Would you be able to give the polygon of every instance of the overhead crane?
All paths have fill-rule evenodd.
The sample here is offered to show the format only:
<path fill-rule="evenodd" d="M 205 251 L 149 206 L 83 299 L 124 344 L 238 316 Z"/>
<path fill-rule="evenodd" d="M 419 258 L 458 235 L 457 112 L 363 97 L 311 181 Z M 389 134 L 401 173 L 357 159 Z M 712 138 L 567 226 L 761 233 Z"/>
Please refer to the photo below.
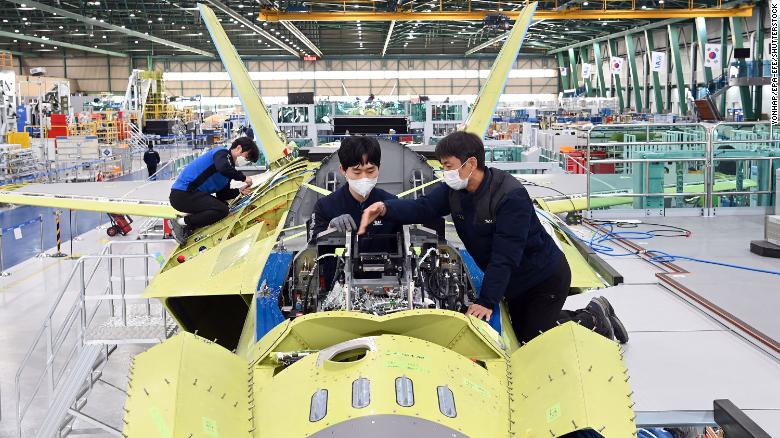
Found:
<path fill-rule="evenodd" d="M 480 21 L 490 14 L 502 13 L 512 19 L 517 17 L 519 11 L 481 10 L 462 11 L 442 10 L 426 12 L 404 11 L 363 11 L 359 10 L 347 11 L 327 11 L 297 12 L 262 9 L 258 20 L 271 22 L 286 21 L 437 21 Z M 634 19 L 706 18 L 751 17 L 753 8 L 752 4 L 731 8 L 673 8 L 651 9 L 590 9 L 540 10 L 535 13 L 534 20 L 569 20 Z"/>

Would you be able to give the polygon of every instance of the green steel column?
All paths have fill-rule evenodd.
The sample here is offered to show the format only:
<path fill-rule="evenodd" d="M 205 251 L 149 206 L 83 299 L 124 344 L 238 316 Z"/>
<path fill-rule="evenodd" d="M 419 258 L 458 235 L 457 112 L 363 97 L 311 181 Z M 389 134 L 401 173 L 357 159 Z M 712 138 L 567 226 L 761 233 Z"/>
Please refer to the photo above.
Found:
<path fill-rule="evenodd" d="M 723 18 L 721 21 L 721 75 L 727 75 L 729 57 L 727 54 L 727 46 L 729 27 L 728 18 Z M 719 109 L 721 117 L 725 118 L 727 107 L 727 93 L 725 92 L 721 94 Z"/>
<path fill-rule="evenodd" d="M 651 72 L 653 82 L 654 104 L 656 112 L 660 114 L 664 113 L 664 109 L 662 93 L 661 89 L 659 72 Z M 645 30 L 644 32 L 646 44 L 648 63 L 651 59 L 651 53 L 655 50 L 652 30 Z"/>
<path fill-rule="evenodd" d="M 576 89 L 578 85 L 578 78 L 576 74 L 577 69 L 576 68 L 576 59 L 574 49 L 570 48 L 568 51 L 569 57 L 569 78 L 570 88 L 577 90 Z"/>
<path fill-rule="evenodd" d="M 622 86 L 620 80 L 620 76 L 611 73 L 612 68 L 610 64 L 610 73 L 612 77 L 615 90 L 615 94 L 618 96 L 619 110 L 622 114 L 625 110 L 625 105 Z M 610 57 L 617 57 L 617 42 L 614 40 L 608 40 L 608 45 Z M 611 65 L 611 59 L 610 62 Z"/>
<path fill-rule="evenodd" d="M 603 70 L 603 61 L 601 55 L 601 49 L 600 44 L 597 42 L 593 44 L 595 64 L 596 71 L 597 77 L 598 91 L 599 97 L 607 97 L 605 81 Z"/>
<path fill-rule="evenodd" d="M 567 78 L 562 76 L 561 72 L 561 68 L 565 67 L 564 57 L 562 52 L 558 52 L 557 57 L 559 70 L 558 81 L 559 89 L 559 93 L 568 88 L 568 82 Z"/>
<path fill-rule="evenodd" d="M 111 57 L 107 55 L 106 59 L 107 63 L 107 80 L 108 86 L 107 90 L 110 94 L 112 92 L 112 88 L 111 67 Z"/>
<path fill-rule="evenodd" d="M 625 36 L 627 56 L 630 69 L 630 77 L 633 88 L 635 103 L 635 108 L 637 112 L 641 112 L 644 108 L 641 95 L 641 90 L 639 82 L 639 72 L 637 71 L 636 56 L 636 46 L 634 42 L 633 35 L 627 35 Z"/>
<path fill-rule="evenodd" d="M 707 85 L 712 82 L 713 78 L 712 68 L 707 66 L 706 65 L 706 45 L 708 41 L 706 23 L 705 18 L 701 17 L 695 18 L 695 23 L 700 51 L 701 61 L 705 76 L 705 81 Z M 721 57 L 726 54 L 721 53 Z"/>
<path fill-rule="evenodd" d="M 761 66 L 759 71 L 762 71 L 765 32 L 763 24 L 765 16 L 765 11 L 764 7 L 760 6 L 757 8 L 756 31 L 755 44 L 753 50 L 754 55 L 753 60 Z M 753 113 L 756 121 L 760 119 L 762 107 L 762 86 L 753 86 L 754 104 L 754 109 Z"/>
<path fill-rule="evenodd" d="M 732 44 L 733 49 L 744 48 L 742 19 L 738 17 L 730 17 Z M 745 120 L 749 121 L 754 120 L 752 103 L 750 96 L 750 86 L 740 86 L 739 89 L 741 102 Z"/>
<path fill-rule="evenodd" d="M 154 61 L 152 56 L 150 55 L 148 56 L 147 57 L 147 63 L 146 70 L 151 71 L 154 69 Z"/>
<path fill-rule="evenodd" d="M 686 86 L 683 73 L 683 67 L 680 54 L 679 31 L 679 27 L 677 26 L 668 25 L 669 41 L 671 50 L 675 76 L 677 85 L 677 90 L 680 110 L 680 114 L 684 116 L 688 115 L 688 109 L 685 92 Z"/>
<path fill-rule="evenodd" d="M 586 97 L 592 97 L 594 96 L 592 83 L 590 77 L 586 77 L 588 78 L 584 78 L 584 84 L 586 91 Z M 589 63 L 588 51 L 587 47 L 580 47 L 580 61 L 581 65 L 585 63 Z"/>

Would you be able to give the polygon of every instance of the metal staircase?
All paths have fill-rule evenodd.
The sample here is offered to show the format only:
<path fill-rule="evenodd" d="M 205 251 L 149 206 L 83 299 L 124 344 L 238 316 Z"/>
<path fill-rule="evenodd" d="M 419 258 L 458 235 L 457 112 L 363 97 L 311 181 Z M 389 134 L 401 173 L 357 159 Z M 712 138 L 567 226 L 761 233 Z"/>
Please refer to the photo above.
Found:
<path fill-rule="evenodd" d="M 150 241 L 113 241 L 108 243 L 98 255 L 81 257 L 76 262 L 16 373 L 17 437 L 28 436 L 32 428 L 36 430 L 32 436 L 44 438 L 61 437 L 66 435 L 99 432 L 121 437 L 121 430 L 82 412 L 92 390 L 101 379 L 103 368 L 120 344 L 153 344 L 163 341 L 173 333 L 175 325 L 162 306 L 142 297 L 141 293 L 159 267 L 158 256 L 149 252 L 149 246 L 155 244 L 171 244 L 168 240 Z M 116 254 L 114 250 L 118 245 L 126 248 L 132 245 L 142 245 L 143 252 Z M 86 423 L 93 428 L 80 427 Z M 133 270 L 128 273 L 128 264 Z"/>
<path fill-rule="evenodd" d="M 146 135 L 144 134 L 136 123 L 132 122 L 129 123 L 130 129 L 130 134 L 128 138 L 128 146 L 134 151 L 145 151 L 148 146 Z"/>
<path fill-rule="evenodd" d="M 153 80 L 146 77 L 144 70 L 134 69 L 129 77 L 126 92 L 122 104 L 121 109 L 130 115 L 130 135 L 128 139 L 128 145 L 132 150 L 139 151 L 146 150 L 147 146 L 146 136 L 142 132 L 141 127 L 146 107 L 147 100 L 153 84 Z"/>
<path fill-rule="evenodd" d="M 76 404 L 94 383 L 92 376 L 95 371 L 95 367 L 103 349 L 101 345 L 84 345 L 77 354 L 70 369 L 63 377 L 63 383 L 57 387 L 45 416 L 37 433 L 38 437 L 51 437 L 58 436 L 63 426 L 63 420 L 72 404 Z"/>
<path fill-rule="evenodd" d="M 722 119 L 720 114 L 712 99 L 714 97 L 707 95 L 703 97 L 705 98 L 693 100 L 700 120 L 709 121 L 721 121 Z"/>
<path fill-rule="evenodd" d="M 121 107 L 123 111 L 133 113 L 140 124 L 143 117 L 148 96 L 154 80 L 148 79 L 143 77 L 144 70 L 134 69 L 129 78 L 125 96 Z"/>
<path fill-rule="evenodd" d="M 770 65 L 769 61 L 757 62 L 759 61 L 749 61 L 747 62 L 738 62 L 732 63 L 731 67 L 737 69 L 736 76 L 726 75 L 722 75 L 716 78 L 697 90 L 697 98 L 694 102 L 699 113 L 701 120 L 709 120 L 716 121 L 723 120 L 714 103 L 715 99 L 728 91 L 731 87 L 740 86 L 761 86 L 771 84 L 771 78 Z"/>

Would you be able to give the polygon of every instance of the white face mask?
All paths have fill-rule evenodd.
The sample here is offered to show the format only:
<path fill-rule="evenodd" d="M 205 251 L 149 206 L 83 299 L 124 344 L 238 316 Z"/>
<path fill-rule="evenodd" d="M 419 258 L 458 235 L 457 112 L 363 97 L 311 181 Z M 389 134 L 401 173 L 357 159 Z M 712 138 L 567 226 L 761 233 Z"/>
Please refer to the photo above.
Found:
<path fill-rule="evenodd" d="M 377 184 L 378 178 L 369 179 L 371 178 L 353 179 L 347 178 L 347 181 L 350 188 L 361 197 L 367 197 L 368 195 L 375 186 Z"/>
<path fill-rule="evenodd" d="M 236 167 L 241 167 L 246 166 L 250 163 L 249 162 L 244 156 L 241 155 L 236 158 L 235 163 Z"/>
<path fill-rule="evenodd" d="M 461 190 L 466 188 L 470 177 L 471 173 L 464 179 L 460 178 L 459 171 L 466 163 L 465 161 L 458 169 L 447 170 L 443 171 L 443 179 L 445 183 L 449 187 L 454 190 Z"/>

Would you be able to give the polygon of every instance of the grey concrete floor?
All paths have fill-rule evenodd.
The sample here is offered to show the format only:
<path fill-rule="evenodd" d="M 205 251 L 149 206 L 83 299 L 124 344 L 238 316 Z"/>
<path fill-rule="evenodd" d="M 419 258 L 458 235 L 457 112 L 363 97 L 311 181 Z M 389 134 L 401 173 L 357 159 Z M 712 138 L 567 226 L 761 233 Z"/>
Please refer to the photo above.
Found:
<path fill-rule="evenodd" d="M 694 422 L 711 421 L 712 401 L 717 398 L 729 398 L 772 436 L 780 436 L 780 398 L 776 389 L 780 387 L 780 359 L 751 344 L 741 333 L 735 332 L 719 318 L 707 312 L 660 284 L 655 274 L 666 271 L 664 267 L 650 263 L 639 256 L 615 257 L 604 255 L 603 259 L 624 275 L 625 283 L 619 286 L 570 297 L 565 307 L 571 309 L 583 307 L 595 295 L 607 296 L 629 331 L 631 339 L 625 347 L 625 361 L 630 373 L 638 422 Z M 672 275 L 675 280 L 776 339 L 780 339 L 780 326 L 775 315 L 780 307 L 780 276 L 689 261 L 679 260 L 674 263 L 690 272 Z M 780 261 L 757 256 L 749 252 L 749 241 L 763 236 L 763 216 L 746 216 L 637 218 L 649 222 L 680 226 L 692 231 L 691 237 L 659 238 L 635 242 L 644 248 L 663 251 L 671 254 L 779 271 Z M 574 227 L 577 233 L 589 240 L 591 231 L 584 227 Z M 616 253 L 626 253 L 625 248 L 619 248 L 615 242 L 610 242 Z"/>

